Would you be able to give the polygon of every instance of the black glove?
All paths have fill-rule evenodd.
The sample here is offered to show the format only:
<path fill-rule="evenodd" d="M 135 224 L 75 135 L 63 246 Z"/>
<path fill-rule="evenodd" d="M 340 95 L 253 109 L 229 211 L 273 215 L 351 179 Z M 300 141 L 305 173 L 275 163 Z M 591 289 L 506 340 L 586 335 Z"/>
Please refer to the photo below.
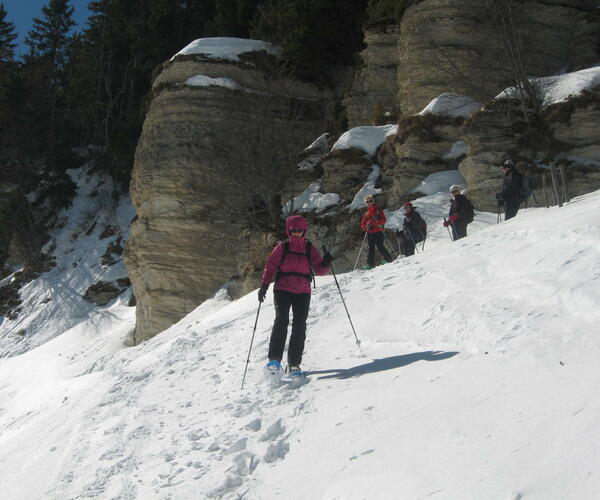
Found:
<path fill-rule="evenodd" d="M 266 285 L 262 285 L 259 290 L 258 293 L 258 299 L 261 303 L 265 300 L 266 294 L 269 286 L 268 284 Z"/>
<path fill-rule="evenodd" d="M 328 251 L 324 251 L 326 252 L 324 253 L 321 265 L 326 268 L 328 268 L 331 264 L 331 263 L 334 259 L 334 258 Z"/>

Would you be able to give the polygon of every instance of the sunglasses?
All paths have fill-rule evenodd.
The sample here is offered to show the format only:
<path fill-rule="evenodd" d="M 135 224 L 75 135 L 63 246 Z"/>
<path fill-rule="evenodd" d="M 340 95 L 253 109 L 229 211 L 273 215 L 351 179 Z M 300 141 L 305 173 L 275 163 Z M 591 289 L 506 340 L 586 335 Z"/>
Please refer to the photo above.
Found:
<path fill-rule="evenodd" d="M 374 203 L 374 200 L 367 200 L 366 203 L 369 204 Z"/>
<path fill-rule="evenodd" d="M 290 229 L 290 233 L 301 233 L 305 231 L 302 229 Z"/>

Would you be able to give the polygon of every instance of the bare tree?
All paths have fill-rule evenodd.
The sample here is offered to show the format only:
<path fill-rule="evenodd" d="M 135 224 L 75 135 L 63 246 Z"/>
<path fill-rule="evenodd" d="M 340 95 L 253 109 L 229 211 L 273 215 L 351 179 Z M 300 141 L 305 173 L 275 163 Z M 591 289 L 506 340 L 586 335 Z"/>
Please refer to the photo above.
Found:
<path fill-rule="evenodd" d="M 272 66 L 268 68 L 266 86 L 264 80 L 255 86 L 261 91 L 245 90 L 244 103 L 244 115 L 253 117 L 250 123 L 237 124 L 236 132 L 218 138 L 217 150 L 222 162 L 222 174 L 228 181 L 228 195 L 224 201 L 224 209 L 244 227 L 264 232 L 279 232 L 282 226 L 282 207 L 289 196 L 293 202 L 293 195 L 300 189 L 296 187 L 297 164 L 300 154 L 325 127 L 322 101 L 297 97 L 290 87 L 291 71 L 285 66 Z"/>
<path fill-rule="evenodd" d="M 530 116 L 541 108 L 541 102 L 537 88 L 529 79 L 526 61 L 531 46 L 530 37 L 530 20 L 524 11 L 522 2 L 518 0 L 481 0 L 478 22 L 478 32 L 472 34 L 476 41 L 471 45 L 459 48 L 451 43 L 434 39 L 435 33 L 429 34 L 429 48 L 436 61 L 432 66 L 449 80 L 448 84 L 464 90 L 469 96 L 485 102 L 492 101 L 499 93 L 502 87 L 512 86 L 515 90 L 513 96 L 519 99 L 521 112 L 528 123 Z M 467 62 L 463 61 L 466 54 Z"/>

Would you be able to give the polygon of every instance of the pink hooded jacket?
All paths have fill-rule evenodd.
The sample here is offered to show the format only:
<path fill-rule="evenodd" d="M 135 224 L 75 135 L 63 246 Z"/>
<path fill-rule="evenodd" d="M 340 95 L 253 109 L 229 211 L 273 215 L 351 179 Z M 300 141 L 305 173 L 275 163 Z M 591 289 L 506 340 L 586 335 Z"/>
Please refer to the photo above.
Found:
<path fill-rule="evenodd" d="M 308 229 L 307 221 L 300 215 L 287 217 L 286 224 L 286 231 L 289 237 L 289 252 L 283 260 L 285 242 L 279 242 L 275 247 L 266 262 L 261 281 L 262 286 L 270 284 L 278 270 L 285 272 L 295 272 L 305 274 L 310 274 L 310 267 L 306 255 L 297 255 L 290 252 L 306 253 L 306 241 L 304 237 L 299 238 L 290 236 L 290 229 L 301 229 L 306 233 Z M 295 293 L 311 293 L 311 282 L 304 277 L 293 275 L 283 276 L 275 282 L 274 289 L 283 290 Z M 325 275 L 330 270 L 322 265 L 322 258 L 317 248 L 312 244 L 310 259 L 315 275 Z"/>

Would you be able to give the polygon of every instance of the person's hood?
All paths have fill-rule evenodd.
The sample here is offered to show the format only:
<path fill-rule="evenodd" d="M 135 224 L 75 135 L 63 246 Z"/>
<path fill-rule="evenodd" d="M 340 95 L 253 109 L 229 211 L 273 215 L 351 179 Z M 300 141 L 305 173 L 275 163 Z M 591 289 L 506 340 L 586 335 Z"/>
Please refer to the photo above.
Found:
<path fill-rule="evenodd" d="M 299 215 L 289 216 L 286 220 L 286 233 L 290 236 L 290 229 L 302 229 L 305 233 L 308 229 L 308 224 L 304 217 Z"/>

